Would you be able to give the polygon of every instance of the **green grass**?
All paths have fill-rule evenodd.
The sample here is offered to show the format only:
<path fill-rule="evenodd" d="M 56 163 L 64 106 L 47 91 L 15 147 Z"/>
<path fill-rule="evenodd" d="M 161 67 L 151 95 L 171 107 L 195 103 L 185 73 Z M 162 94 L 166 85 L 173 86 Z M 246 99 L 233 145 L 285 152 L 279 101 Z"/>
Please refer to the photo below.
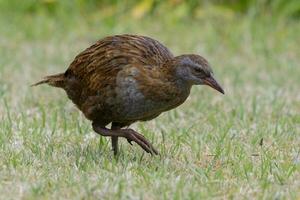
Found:
<path fill-rule="evenodd" d="M 0 193 L 0 199 L 208 199 L 300 199 L 300 60 L 300 25 L 299 21 L 273 20 L 269 17 L 238 16 L 223 12 L 209 12 L 196 20 L 180 19 L 167 15 L 159 18 L 149 17 L 142 19 L 132 19 L 127 16 L 112 18 L 101 17 L 101 13 L 84 16 L 50 16 L 46 14 L 26 15 L 11 14 L 0 18 Z M 34 88 L 28 87 L 45 75 L 64 71 L 77 53 L 104 36 L 117 33 L 134 33 L 148 35 L 160 40 L 176 54 L 187 53 L 199 53 L 208 59 L 212 65 L 216 75 L 226 91 L 225 97 L 205 86 L 194 87 L 190 97 L 183 105 L 149 122 L 137 123 L 131 126 L 145 135 L 161 153 L 161 156 L 153 157 L 145 153 L 136 145 L 130 146 L 125 139 L 121 139 L 121 153 L 118 159 L 113 159 L 109 139 L 100 137 L 92 131 L 90 124 L 67 98 L 64 91 L 45 86 Z"/>

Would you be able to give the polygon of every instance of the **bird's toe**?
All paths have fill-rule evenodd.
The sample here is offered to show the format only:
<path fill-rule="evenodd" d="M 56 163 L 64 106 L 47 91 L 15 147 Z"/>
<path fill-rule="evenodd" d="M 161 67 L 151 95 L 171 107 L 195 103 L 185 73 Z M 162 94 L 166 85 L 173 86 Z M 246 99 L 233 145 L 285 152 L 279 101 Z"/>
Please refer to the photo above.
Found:
<path fill-rule="evenodd" d="M 158 152 L 146 138 L 142 135 L 131 129 L 127 129 L 127 131 L 126 131 L 128 136 L 127 139 L 127 140 L 132 146 L 132 141 L 136 142 L 136 143 L 140 146 L 148 153 L 158 155 Z"/>

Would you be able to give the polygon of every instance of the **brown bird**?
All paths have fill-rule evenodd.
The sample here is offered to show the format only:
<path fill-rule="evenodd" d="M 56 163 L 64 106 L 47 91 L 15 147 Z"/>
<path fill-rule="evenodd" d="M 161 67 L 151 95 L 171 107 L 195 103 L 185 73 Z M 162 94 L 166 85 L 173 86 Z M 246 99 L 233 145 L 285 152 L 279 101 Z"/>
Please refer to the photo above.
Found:
<path fill-rule="evenodd" d="M 175 108 L 184 102 L 190 94 L 190 90 L 193 85 L 207 85 L 224 94 L 224 91 L 214 78 L 212 70 L 209 64 L 203 57 L 194 54 L 190 54 L 175 56 L 163 45 L 159 42 L 151 38 L 145 36 L 131 35 L 117 35 L 106 37 L 98 41 L 93 45 L 77 55 L 69 67 L 64 73 L 48 76 L 34 85 L 46 83 L 52 86 L 61 88 L 65 90 L 68 96 L 73 102 L 92 123 L 93 130 L 100 135 L 111 137 L 114 154 L 118 154 L 118 137 L 125 137 L 131 145 L 133 140 L 147 152 L 153 154 L 158 154 L 151 144 L 140 134 L 133 130 L 128 128 L 129 125 L 137 121 L 146 121 L 155 118 L 165 111 Z M 111 129 L 105 127 L 112 122 Z"/>

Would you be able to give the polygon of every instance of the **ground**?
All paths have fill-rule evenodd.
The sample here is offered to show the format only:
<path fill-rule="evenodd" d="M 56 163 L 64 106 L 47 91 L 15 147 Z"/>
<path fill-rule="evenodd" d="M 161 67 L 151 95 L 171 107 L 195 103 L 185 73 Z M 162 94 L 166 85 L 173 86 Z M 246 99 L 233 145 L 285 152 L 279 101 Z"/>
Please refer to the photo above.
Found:
<path fill-rule="evenodd" d="M 87 20 L 78 18 L 67 21 L 41 14 L 36 16 L 14 16 L 0 20 L 0 169 L 0 199 L 196 199 L 295 199 L 300 198 L 300 69 L 300 26 L 299 21 L 289 20 L 257 19 L 251 16 L 239 17 L 229 15 L 209 16 L 195 20 L 176 20 L 171 18 L 161 19 L 146 18 L 142 20 L 123 17 L 117 21 L 101 20 L 94 16 Z M 29 85 L 39 80 L 45 75 L 63 72 L 78 53 L 102 37 L 120 33 L 131 33 L 148 35 L 162 42 L 176 55 L 184 53 L 198 53 L 209 60 L 219 81 L 225 90 L 225 96 L 205 86 L 194 87 L 188 100 L 181 106 L 149 122 L 136 123 L 132 127 L 145 135 L 160 152 L 161 156 L 151 156 L 145 153 L 135 144 L 131 147 L 126 140 L 121 139 L 121 153 L 118 159 L 114 159 L 109 138 L 103 138 L 93 132 L 90 124 L 67 98 L 62 90 L 45 86 L 33 88 Z"/>

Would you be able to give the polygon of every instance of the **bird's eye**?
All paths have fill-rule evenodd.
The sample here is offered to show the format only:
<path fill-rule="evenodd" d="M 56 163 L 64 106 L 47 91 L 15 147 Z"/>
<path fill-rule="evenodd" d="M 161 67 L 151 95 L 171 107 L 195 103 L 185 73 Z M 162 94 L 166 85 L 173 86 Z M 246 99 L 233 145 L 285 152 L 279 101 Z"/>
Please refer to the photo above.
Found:
<path fill-rule="evenodd" d="M 204 71 L 200 68 L 194 68 L 197 73 L 204 73 Z"/>
<path fill-rule="evenodd" d="M 195 72 L 195 75 L 200 78 L 205 78 L 206 76 L 206 75 L 205 71 L 200 68 L 194 68 Z"/>

